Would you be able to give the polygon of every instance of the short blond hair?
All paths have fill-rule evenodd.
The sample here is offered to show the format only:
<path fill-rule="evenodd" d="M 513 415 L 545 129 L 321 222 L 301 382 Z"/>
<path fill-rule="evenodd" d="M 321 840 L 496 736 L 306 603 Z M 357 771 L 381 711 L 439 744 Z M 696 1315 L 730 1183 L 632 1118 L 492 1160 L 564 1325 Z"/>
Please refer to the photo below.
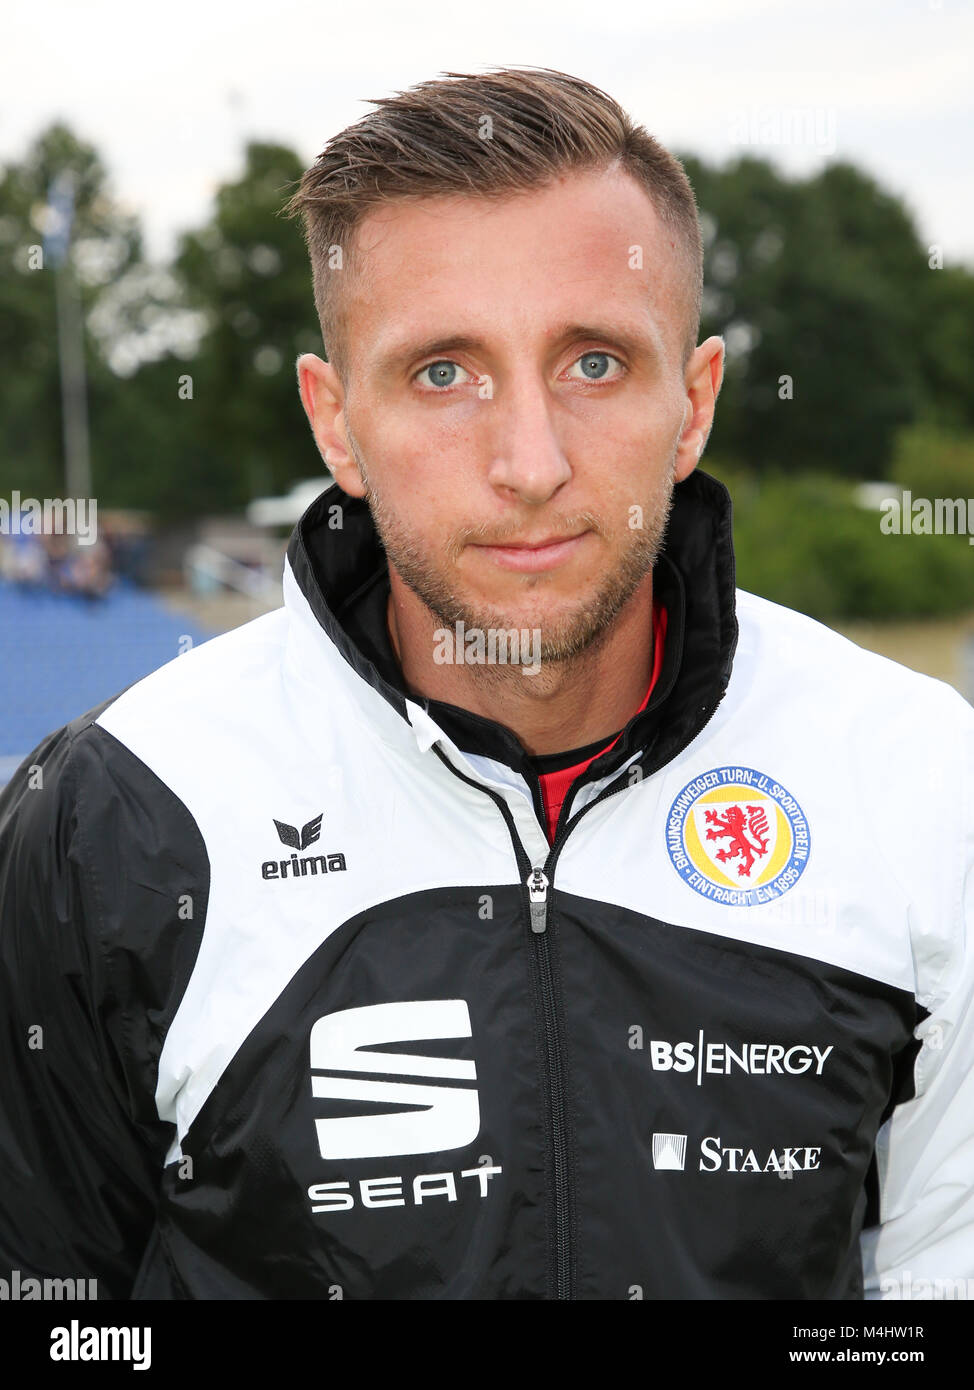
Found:
<path fill-rule="evenodd" d="M 501 68 L 480 75 L 449 72 L 390 97 L 373 100 L 376 109 L 334 136 L 304 175 L 283 211 L 290 217 L 301 216 L 311 264 L 314 297 L 326 352 L 347 386 L 346 327 L 338 277 L 332 270 L 334 247 L 340 247 L 343 269 L 351 265 L 355 229 L 370 210 L 391 200 L 450 195 L 497 197 L 543 187 L 565 172 L 597 172 L 615 165 L 630 174 L 645 190 L 662 222 L 676 233 L 687 290 L 684 314 L 683 366 L 695 348 L 699 332 L 703 279 L 703 247 L 696 199 L 682 164 L 629 116 L 612 97 L 586 81 L 552 68 Z"/>

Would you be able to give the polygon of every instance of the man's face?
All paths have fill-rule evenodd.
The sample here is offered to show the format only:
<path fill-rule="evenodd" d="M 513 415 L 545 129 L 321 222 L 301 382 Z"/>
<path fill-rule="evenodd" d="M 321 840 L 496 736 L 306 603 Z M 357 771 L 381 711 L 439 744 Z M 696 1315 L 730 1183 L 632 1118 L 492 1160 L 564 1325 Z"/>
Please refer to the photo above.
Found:
<path fill-rule="evenodd" d="M 357 272 L 344 289 L 349 391 L 343 393 L 335 370 L 315 359 L 310 388 L 316 403 L 312 425 L 341 487 L 367 499 L 394 574 L 445 625 L 540 629 L 542 661 L 565 659 L 599 639 L 652 569 L 675 484 L 693 469 L 710 420 L 694 435 L 695 399 L 686 386 L 693 369 L 711 380 L 711 402 L 719 386 L 720 342 L 714 338 L 707 362 L 682 369 L 684 287 L 679 259 L 647 195 L 629 176 L 615 172 L 566 176 L 549 188 L 501 200 L 454 196 L 393 203 L 369 215 L 357 228 Z M 529 549 L 556 539 L 558 547 Z"/>

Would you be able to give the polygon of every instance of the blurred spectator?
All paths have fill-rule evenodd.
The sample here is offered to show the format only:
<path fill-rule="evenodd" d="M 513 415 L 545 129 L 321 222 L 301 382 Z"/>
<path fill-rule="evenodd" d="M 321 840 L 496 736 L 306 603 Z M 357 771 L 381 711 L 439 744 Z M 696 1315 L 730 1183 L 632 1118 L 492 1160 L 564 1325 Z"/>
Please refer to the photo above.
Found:
<path fill-rule="evenodd" d="M 41 536 L 15 533 L 8 536 L 0 537 L 0 576 L 14 583 L 27 587 L 44 587 L 47 581 L 47 557 Z"/>
<path fill-rule="evenodd" d="M 39 534 L 17 532 L 0 538 L 0 576 L 21 587 L 75 594 L 90 598 L 102 597 L 115 582 L 109 546 L 101 538 L 91 544 L 81 545 L 75 536 L 56 532 Z"/>
<path fill-rule="evenodd" d="M 109 590 L 115 581 L 111 563 L 111 552 L 107 543 L 99 538 L 93 544 L 82 546 L 75 544 L 70 547 L 62 569 L 62 588 L 68 592 L 80 594 L 90 598 L 101 597 Z"/>

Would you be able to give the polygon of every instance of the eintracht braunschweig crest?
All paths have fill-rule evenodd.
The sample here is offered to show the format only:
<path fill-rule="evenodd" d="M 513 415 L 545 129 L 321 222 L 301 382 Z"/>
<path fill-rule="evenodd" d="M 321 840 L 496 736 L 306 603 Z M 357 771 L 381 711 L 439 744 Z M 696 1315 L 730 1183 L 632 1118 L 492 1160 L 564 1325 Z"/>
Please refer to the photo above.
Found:
<path fill-rule="evenodd" d="M 750 906 L 772 901 L 794 886 L 807 864 L 810 845 L 808 824 L 796 799 L 774 779 L 751 768 L 723 767 L 701 773 L 686 785 L 674 801 L 666 822 L 667 849 L 675 868 L 690 887 L 707 898 L 726 905 Z"/>

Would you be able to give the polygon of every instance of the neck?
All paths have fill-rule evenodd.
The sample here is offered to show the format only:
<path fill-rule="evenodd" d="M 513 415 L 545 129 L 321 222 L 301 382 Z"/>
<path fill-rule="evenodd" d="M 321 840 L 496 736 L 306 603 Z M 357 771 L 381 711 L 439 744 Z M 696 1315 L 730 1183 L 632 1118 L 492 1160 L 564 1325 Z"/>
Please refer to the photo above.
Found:
<path fill-rule="evenodd" d="M 651 677 L 653 654 L 652 623 L 652 573 L 647 576 L 609 628 L 583 652 L 568 660 L 543 663 L 537 674 L 525 674 L 522 668 L 534 659 L 521 653 L 519 665 L 436 662 L 436 632 L 444 626 L 390 567 L 390 594 L 387 615 L 389 634 L 408 689 L 415 694 L 457 706 L 508 727 L 531 757 L 555 754 L 612 737 L 627 724 L 641 704 Z"/>

